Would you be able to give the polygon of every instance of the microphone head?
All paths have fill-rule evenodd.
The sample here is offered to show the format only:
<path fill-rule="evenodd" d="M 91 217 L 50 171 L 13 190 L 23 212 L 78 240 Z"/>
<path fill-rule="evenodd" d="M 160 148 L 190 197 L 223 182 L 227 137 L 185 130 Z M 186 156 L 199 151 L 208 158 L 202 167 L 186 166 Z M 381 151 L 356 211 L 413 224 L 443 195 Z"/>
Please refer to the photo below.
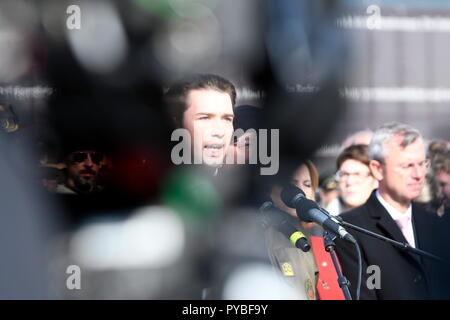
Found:
<path fill-rule="evenodd" d="M 297 187 L 292 184 L 287 184 L 283 189 L 281 193 L 281 198 L 285 205 L 291 208 L 296 208 L 296 202 L 299 198 L 303 197 L 304 199 L 305 195 L 305 194 L 301 189 Z"/>

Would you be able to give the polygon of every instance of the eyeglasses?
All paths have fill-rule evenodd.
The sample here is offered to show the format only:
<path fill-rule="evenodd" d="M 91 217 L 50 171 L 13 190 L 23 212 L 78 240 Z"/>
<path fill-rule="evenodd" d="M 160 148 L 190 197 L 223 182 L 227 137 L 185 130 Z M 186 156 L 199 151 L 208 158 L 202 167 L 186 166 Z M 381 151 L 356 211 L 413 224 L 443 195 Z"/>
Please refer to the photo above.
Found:
<path fill-rule="evenodd" d="M 90 157 L 92 162 L 96 164 L 101 164 L 99 163 L 103 160 L 104 156 L 102 153 L 98 152 L 75 152 L 73 153 L 72 153 L 70 158 L 72 162 L 80 163 L 85 161 L 87 158 L 89 154 Z"/>
<path fill-rule="evenodd" d="M 424 160 L 417 163 L 412 163 L 402 164 L 397 167 L 403 171 L 408 172 L 409 172 L 418 165 L 419 169 L 426 169 L 430 167 L 430 162 L 429 158 Z"/>
<path fill-rule="evenodd" d="M 336 180 L 339 181 L 344 181 L 342 180 L 347 179 L 351 176 L 353 177 L 355 181 L 359 181 L 359 182 L 370 176 L 372 174 L 369 172 L 364 173 L 362 172 L 348 172 L 339 170 L 336 174 Z"/>

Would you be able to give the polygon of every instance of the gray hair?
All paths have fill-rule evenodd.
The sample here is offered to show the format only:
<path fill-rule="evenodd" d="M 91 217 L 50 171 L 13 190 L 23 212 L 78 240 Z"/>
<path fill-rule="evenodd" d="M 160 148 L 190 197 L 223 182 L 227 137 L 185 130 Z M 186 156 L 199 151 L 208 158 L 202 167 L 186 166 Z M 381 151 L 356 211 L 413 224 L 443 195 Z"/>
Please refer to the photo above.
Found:
<path fill-rule="evenodd" d="M 391 138 L 396 135 L 400 135 L 403 139 L 400 145 L 404 148 L 405 147 L 415 142 L 418 138 L 422 138 L 420 132 L 416 129 L 406 124 L 395 122 L 390 122 L 379 127 L 375 132 L 369 145 L 368 152 L 369 156 L 369 160 L 376 160 L 383 163 L 387 154 L 386 155 L 385 145 L 387 141 Z"/>

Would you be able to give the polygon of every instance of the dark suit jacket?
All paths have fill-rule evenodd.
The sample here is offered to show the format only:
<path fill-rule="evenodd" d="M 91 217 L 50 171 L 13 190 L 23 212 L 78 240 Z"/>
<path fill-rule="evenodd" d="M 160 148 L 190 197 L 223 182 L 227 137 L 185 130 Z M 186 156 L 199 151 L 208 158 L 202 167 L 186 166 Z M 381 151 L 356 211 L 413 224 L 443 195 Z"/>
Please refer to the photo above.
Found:
<path fill-rule="evenodd" d="M 443 297 L 440 288 L 443 281 L 440 264 L 395 247 L 391 244 L 350 229 L 346 228 L 356 239 L 360 246 L 362 255 L 363 265 L 361 292 L 361 299 L 429 299 Z M 365 204 L 341 215 L 344 220 L 350 223 L 401 242 L 407 242 L 400 229 L 387 211 L 378 200 L 374 191 Z M 440 255 L 439 242 L 443 240 L 438 236 L 442 233 L 438 217 L 412 204 L 412 217 L 416 248 Z M 356 296 L 357 277 L 358 272 L 356 251 L 354 245 L 336 239 L 336 249 L 341 265 L 344 274 L 351 283 L 350 290 L 354 299 Z M 367 284 L 368 277 L 374 275 L 373 271 L 368 273 L 366 268 L 371 265 L 379 265 L 381 278 L 381 289 L 368 289 Z"/>

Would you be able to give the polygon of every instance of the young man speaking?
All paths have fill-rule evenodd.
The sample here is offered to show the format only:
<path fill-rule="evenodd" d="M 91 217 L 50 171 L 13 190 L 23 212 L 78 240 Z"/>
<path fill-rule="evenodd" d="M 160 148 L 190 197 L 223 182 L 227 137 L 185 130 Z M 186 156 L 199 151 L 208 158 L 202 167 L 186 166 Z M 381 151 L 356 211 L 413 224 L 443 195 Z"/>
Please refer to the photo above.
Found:
<path fill-rule="evenodd" d="M 222 166 L 228 149 L 233 132 L 234 107 L 236 99 L 236 91 L 234 85 L 229 81 L 217 75 L 205 74 L 196 74 L 185 78 L 177 82 L 171 86 L 166 94 L 166 98 L 171 116 L 174 121 L 177 128 L 183 128 L 187 131 L 183 132 L 190 136 L 186 138 L 191 145 L 190 148 L 183 148 L 183 163 L 188 162 L 198 164 L 203 164 L 214 168 L 218 168 Z M 172 158 L 178 154 L 172 150 Z M 178 160 L 171 159 L 177 164 Z"/>

